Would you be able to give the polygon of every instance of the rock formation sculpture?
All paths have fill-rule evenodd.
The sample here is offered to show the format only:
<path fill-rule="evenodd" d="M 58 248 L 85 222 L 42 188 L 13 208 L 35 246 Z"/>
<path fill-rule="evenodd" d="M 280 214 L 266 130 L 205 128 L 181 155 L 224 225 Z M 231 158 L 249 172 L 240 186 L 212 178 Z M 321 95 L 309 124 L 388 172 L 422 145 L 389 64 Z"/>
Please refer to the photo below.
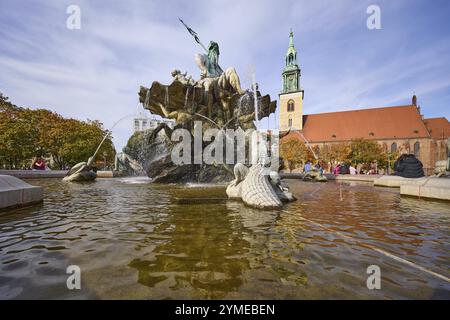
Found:
<path fill-rule="evenodd" d="M 140 175 L 145 174 L 145 172 L 141 165 L 135 160 L 130 157 L 129 155 L 124 152 L 116 153 L 115 160 L 114 175 L 123 176 L 136 175 Z"/>

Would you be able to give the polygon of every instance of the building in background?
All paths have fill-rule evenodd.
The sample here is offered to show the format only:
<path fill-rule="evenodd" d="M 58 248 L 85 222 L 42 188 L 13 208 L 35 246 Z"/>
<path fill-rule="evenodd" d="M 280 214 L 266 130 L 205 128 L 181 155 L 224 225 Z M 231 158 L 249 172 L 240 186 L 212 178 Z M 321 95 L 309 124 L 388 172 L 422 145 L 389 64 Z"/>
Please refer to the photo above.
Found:
<path fill-rule="evenodd" d="M 175 124 L 175 121 L 170 119 L 166 119 L 158 118 L 155 116 L 140 111 L 137 115 L 133 120 L 133 124 L 134 124 L 133 128 L 134 132 L 138 132 L 147 130 L 151 129 L 152 130 L 156 128 L 159 124 L 163 123 L 167 124 L 170 128 L 173 128 Z"/>
<path fill-rule="evenodd" d="M 282 74 L 283 88 L 280 98 L 280 118 L 279 122 L 280 132 L 285 134 L 281 142 L 294 138 L 304 142 L 303 136 L 312 147 L 317 147 L 321 149 L 332 144 L 350 142 L 356 139 L 376 140 L 382 147 L 384 151 L 401 154 L 406 153 L 415 155 L 423 163 L 425 174 L 432 174 L 436 161 L 447 159 L 448 150 L 446 142 L 450 135 L 450 123 L 445 117 L 425 119 L 418 104 L 416 94 L 409 105 L 355 110 L 304 115 L 302 105 L 304 93 L 300 86 L 300 69 L 297 64 L 297 54 L 293 44 L 293 36 L 291 31 L 289 47 L 286 57 L 286 66 Z"/>

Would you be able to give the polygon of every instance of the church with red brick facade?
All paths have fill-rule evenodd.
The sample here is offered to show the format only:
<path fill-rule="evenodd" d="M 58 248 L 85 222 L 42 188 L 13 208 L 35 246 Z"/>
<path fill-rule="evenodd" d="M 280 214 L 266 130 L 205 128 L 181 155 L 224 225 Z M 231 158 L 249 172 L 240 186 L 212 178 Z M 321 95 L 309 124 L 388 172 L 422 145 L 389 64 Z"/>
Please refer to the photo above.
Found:
<path fill-rule="evenodd" d="M 312 114 L 303 114 L 303 101 L 304 91 L 300 86 L 300 69 L 297 64 L 296 59 L 297 53 L 293 44 L 293 36 L 291 31 L 289 48 L 286 57 L 286 65 L 283 75 L 283 87 L 280 96 L 280 131 L 286 133 L 281 142 L 294 138 L 303 141 L 307 141 L 313 147 L 318 146 L 319 150 L 326 145 L 351 141 L 357 139 L 375 140 L 381 145 L 384 151 L 391 152 L 414 154 L 422 163 L 426 174 L 432 174 L 436 161 L 448 159 L 447 140 L 450 136 L 450 123 L 445 117 L 433 118 L 426 118 L 421 114 L 421 110 L 417 103 L 417 98 L 414 94 L 410 105 L 360 109 L 347 111 Z"/>

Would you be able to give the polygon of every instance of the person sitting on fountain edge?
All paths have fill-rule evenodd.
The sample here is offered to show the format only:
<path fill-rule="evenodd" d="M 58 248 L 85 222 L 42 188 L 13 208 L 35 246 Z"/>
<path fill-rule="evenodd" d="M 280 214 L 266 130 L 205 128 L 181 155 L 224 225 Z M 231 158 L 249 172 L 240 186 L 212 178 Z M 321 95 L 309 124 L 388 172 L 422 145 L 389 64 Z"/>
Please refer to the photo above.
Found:
<path fill-rule="evenodd" d="M 46 170 L 46 164 L 44 160 L 40 156 L 38 157 L 33 158 L 31 166 L 32 171 L 33 170 Z"/>

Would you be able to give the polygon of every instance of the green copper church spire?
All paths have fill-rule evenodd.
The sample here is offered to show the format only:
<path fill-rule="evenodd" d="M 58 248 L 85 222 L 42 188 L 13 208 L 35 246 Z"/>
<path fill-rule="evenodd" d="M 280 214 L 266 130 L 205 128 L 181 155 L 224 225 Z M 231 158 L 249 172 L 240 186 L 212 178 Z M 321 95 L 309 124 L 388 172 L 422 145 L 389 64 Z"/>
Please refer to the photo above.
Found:
<path fill-rule="evenodd" d="M 293 34 L 292 29 L 291 29 L 289 37 L 289 46 L 286 55 L 286 69 L 292 69 L 292 67 L 298 67 L 297 64 L 297 51 L 294 46 L 293 39 Z"/>
<path fill-rule="evenodd" d="M 293 40 L 293 32 L 291 27 L 290 32 L 289 47 L 294 47 Z"/>
<path fill-rule="evenodd" d="M 283 84 L 282 93 L 295 92 L 300 90 L 300 69 L 297 62 L 297 51 L 294 46 L 293 37 L 293 32 L 291 28 L 289 36 L 289 46 L 285 58 L 285 67 L 283 71 Z"/>

